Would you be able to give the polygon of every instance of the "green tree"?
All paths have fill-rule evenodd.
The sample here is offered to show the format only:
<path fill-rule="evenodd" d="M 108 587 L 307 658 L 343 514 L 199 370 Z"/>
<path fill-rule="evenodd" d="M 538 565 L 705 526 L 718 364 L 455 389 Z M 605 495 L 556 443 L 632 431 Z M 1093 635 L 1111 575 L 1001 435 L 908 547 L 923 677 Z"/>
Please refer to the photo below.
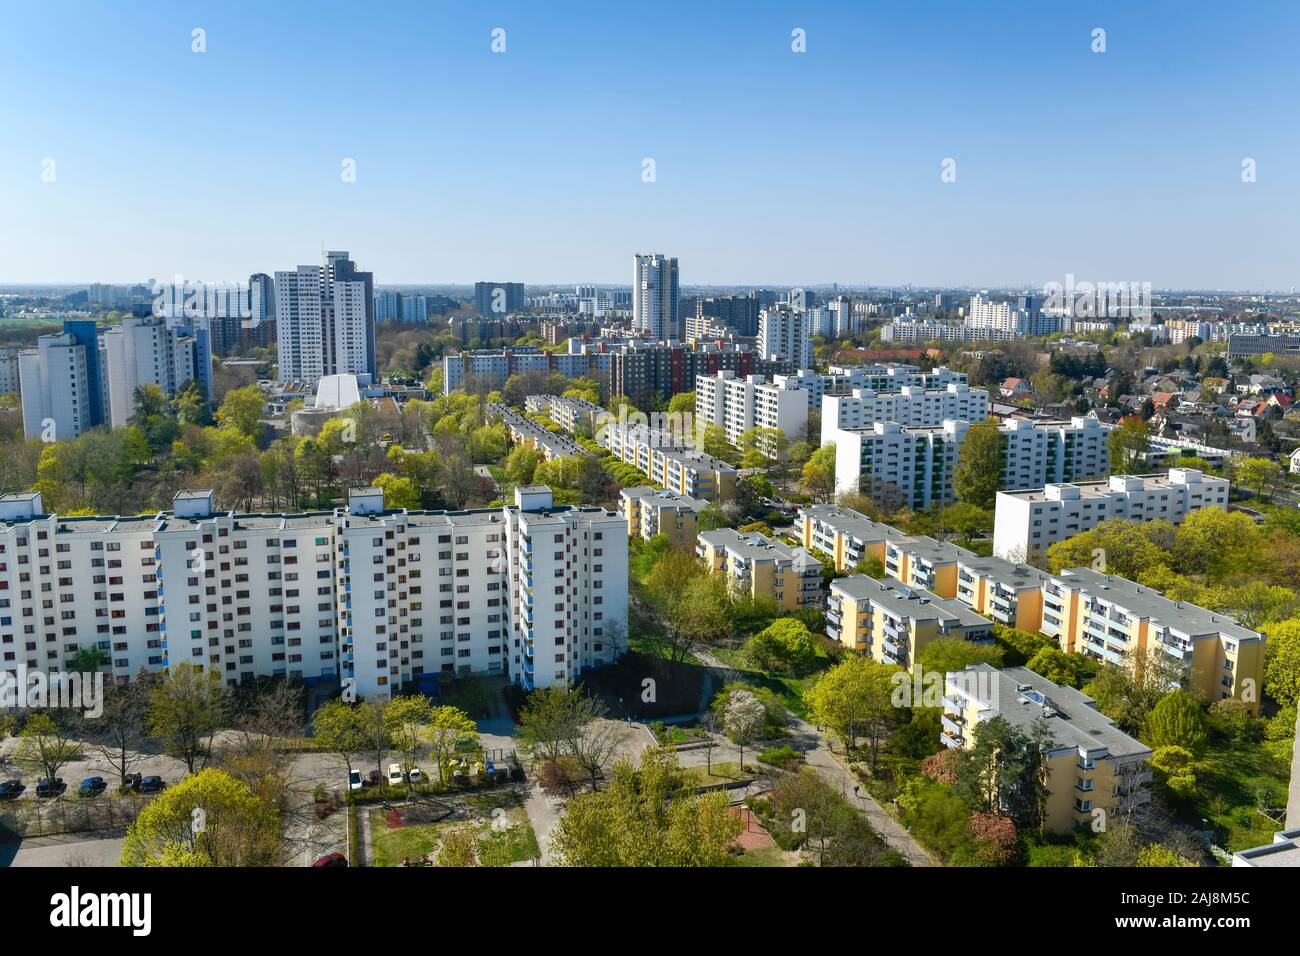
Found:
<path fill-rule="evenodd" d="M 148 721 L 151 734 L 162 738 L 164 752 L 184 763 L 191 774 L 206 765 L 212 750 L 212 735 L 223 726 L 229 707 L 229 690 L 216 671 L 200 671 L 186 661 L 168 670 L 152 689 Z"/>
<path fill-rule="evenodd" d="M 256 444 L 262 436 L 261 420 L 265 403 L 265 397 L 258 386 L 251 385 L 242 388 L 234 389 L 226 393 L 216 414 L 216 420 L 220 426 L 232 428 Z"/>
<path fill-rule="evenodd" d="M 870 747 L 870 768 L 875 771 L 880 748 L 902 716 L 893 703 L 894 675 L 903 670 L 895 665 L 881 664 L 856 653 L 820 675 L 804 694 L 805 701 L 819 723 L 827 726 L 839 736 L 849 750 L 856 748 L 858 736 L 866 736 Z"/>
<path fill-rule="evenodd" d="M 389 701 L 384 716 L 394 748 L 403 755 L 402 770 L 409 791 L 410 786 L 409 777 L 411 771 L 417 764 L 417 755 L 433 715 L 433 708 L 428 698 L 421 694 L 396 696 Z M 440 781 L 443 772 L 440 767 Z"/>
<path fill-rule="evenodd" d="M 1004 443 L 999 426 L 993 421 L 981 421 L 971 425 L 959 447 L 958 458 L 953 474 L 953 487 L 958 500 L 985 510 L 993 509 L 997 492 L 1001 485 L 1004 460 Z"/>
<path fill-rule="evenodd" d="M 969 547 L 975 536 L 990 530 L 992 526 L 992 516 L 988 511 L 966 502 L 958 502 L 945 508 L 939 514 L 939 523 L 960 535 L 965 546 Z"/>
<path fill-rule="evenodd" d="M 1139 471 L 1143 460 L 1149 449 L 1149 434 L 1147 424 L 1139 418 L 1127 417 L 1122 420 L 1118 427 L 1111 429 L 1107 437 L 1107 446 L 1111 475 L 1131 474 Z"/>
<path fill-rule="evenodd" d="M 1263 690 L 1283 706 L 1295 706 L 1300 700 L 1300 618 L 1293 618 L 1268 625 Z"/>
<path fill-rule="evenodd" d="M 27 721 L 17 735 L 19 745 L 12 758 L 15 765 L 32 774 L 51 781 L 56 780 L 62 768 L 72 762 L 82 759 L 83 751 L 77 738 L 82 726 L 81 722 L 72 711 L 35 712 Z"/>
<path fill-rule="evenodd" d="M 431 758 L 437 762 L 440 783 L 446 783 L 446 775 L 450 759 L 462 746 L 470 746 L 478 742 L 478 732 L 475 722 L 461 709 L 446 705 L 431 708 L 427 730 Z"/>
<path fill-rule="evenodd" d="M 682 772 L 672 751 L 652 746 L 643 751 L 639 769 L 626 757 L 614 766 L 610 783 L 606 790 L 580 794 L 574 798 L 552 832 L 552 850 L 560 865 L 594 867 L 718 867 L 732 865 L 730 846 L 744 827 L 739 817 L 728 811 L 727 797 L 721 793 L 693 794 L 694 777 Z"/>
<path fill-rule="evenodd" d="M 374 478 L 373 486 L 383 491 L 385 507 L 391 509 L 401 509 L 418 510 L 423 506 L 420 490 L 415 481 L 407 477 L 399 477 L 385 471 Z"/>
<path fill-rule="evenodd" d="M 336 698 L 320 706 L 312 716 L 312 728 L 316 739 L 325 749 L 338 755 L 350 777 L 353 770 L 353 758 L 367 750 L 367 737 L 363 723 L 363 713 L 360 707 Z"/>
<path fill-rule="evenodd" d="M 923 673 L 937 672 L 948 673 L 962 670 L 973 664 L 985 663 L 995 667 L 1002 667 L 1003 650 L 995 644 L 972 642 L 959 637 L 939 637 L 927 643 L 918 656 L 918 661 Z"/>
<path fill-rule="evenodd" d="M 833 497 L 835 489 L 836 459 L 836 447 L 832 443 L 821 447 L 812 453 L 802 468 L 802 482 L 805 491 L 817 501 L 827 501 Z"/>
<path fill-rule="evenodd" d="M 782 617 L 749 639 L 744 646 L 744 652 L 748 660 L 762 670 L 780 671 L 791 675 L 801 673 L 817 659 L 817 649 L 813 637 L 806 624 L 794 617 Z"/>
<path fill-rule="evenodd" d="M 221 769 L 208 768 L 167 789 L 145 806 L 134 823 L 129 826 L 120 858 L 122 866 L 273 866 L 280 862 L 279 822 L 277 808 L 254 795 L 243 783 Z"/>
<path fill-rule="evenodd" d="M 1153 748 L 1169 746 L 1180 746 L 1195 753 L 1204 745 L 1207 734 L 1207 719 L 1205 713 L 1195 699 L 1182 690 L 1174 690 L 1161 697 L 1147 716 L 1144 725 L 1145 730 L 1144 741 Z"/>

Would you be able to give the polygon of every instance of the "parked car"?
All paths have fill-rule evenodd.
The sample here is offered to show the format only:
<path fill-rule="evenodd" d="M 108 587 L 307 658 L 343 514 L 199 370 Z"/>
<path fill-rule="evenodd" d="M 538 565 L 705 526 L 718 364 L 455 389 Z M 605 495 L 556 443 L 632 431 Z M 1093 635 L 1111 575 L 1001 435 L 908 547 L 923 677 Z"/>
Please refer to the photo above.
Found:
<path fill-rule="evenodd" d="M 348 782 L 348 790 L 358 790 L 362 788 L 363 784 L 362 776 L 360 770 L 354 770 L 349 773 Z"/>
<path fill-rule="evenodd" d="M 19 780 L 15 779 L 0 783 L 0 800 L 13 800 L 18 798 L 25 790 L 25 785 Z"/>
<path fill-rule="evenodd" d="M 67 786 L 60 777 L 52 781 L 47 779 L 43 779 L 39 781 L 36 789 L 37 798 L 53 798 L 61 795 L 66 791 Z"/>
<path fill-rule="evenodd" d="M 381 776 L 378 770 L 370 771 L 367 777 L 363 782 L 363 786 L 378 786 L 382 780 Z"/>
<path fill-rule="evenodd" d="M 399 785 L 403 783 L 404 778 L 399 764 L 394 763 L 390 765 L 388 773 L 387 781 L 390 786 Z"/>
<path fill-rule="evenodd" d="M 95 797 L 104 792 L 107 788 L 107 783 L 103 777 L 99 776 L 93 776 L 84 779 L 79 786 L 78 792 L 80 797 Z"/>
<path fill-rule="evenodd" d="M 423 783 L 424 779 L 421 769 L 417 766 L 413 766 L 410 770 L 408 776 L 409 781 L 413 784 Z"/>
<path fill-rule="evenodd" d="M 141 774 L 133 772 L 128 774 L 120 788 L 121 793 L 126 793 L 138 791 L 143 778 Z"/>
<path fill-rule="evenodd" d="M 138 788 L 138 792 L 143 793 L 157 793 L 162 791 L 166 785 L 160 776 L 153 775 L 143 777 Z"/>
<path fill-rule="evenodd" d="M 320 857 L 314 862 L 313 867 L 318 868 L 347 867 L 348 863 L 346 856 L 338 852 L 333 852 Z"/>

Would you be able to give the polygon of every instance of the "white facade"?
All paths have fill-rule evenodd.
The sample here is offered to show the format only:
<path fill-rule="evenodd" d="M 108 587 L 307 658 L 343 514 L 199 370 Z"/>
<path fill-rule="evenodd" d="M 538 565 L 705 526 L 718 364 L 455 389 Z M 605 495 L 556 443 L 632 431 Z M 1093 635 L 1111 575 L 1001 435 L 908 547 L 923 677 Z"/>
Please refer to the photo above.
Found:
<path fill-rule="evenodd" d="M 878 421 L 892 421 L 904 426 L 937 426 L 948 420 L 980 421 L 988 416 L 989 404 L 987 390 L 974 388 L 964 384 L 949 384 L 943 389 L 926 389 L 919 386 L 904 386 L 897 392 L 878 393 L 867 389 L 854 389 L 851 395 L 827 395 L 822 400 L 822 444 L 830 440 L 836 430 L 868 427 Z"/>
<path fill-rule="evenodd" d="M 19 354 L 21 350 L 15 347 L 0 348 L 0 394 L 15 394 L 20 392 Z"/>
<path fill-rule="evenodd" d="M 280 382 L 301 381 L 312 383 L 327 374 L 375 374 L 374 314 L 375 306 L 372 274 L 358 271 L 345 250 L 326 253 L 324 266 L 299 266 L 296 271 L 278 271 L 274 277 Z"/>
<path fill-rule="evenodd" d="M 613 660 L 625 629 L 627 606 L 627 537 L 625 520 L 601 508 L 552 508 L 549 489 L 532 488 L 519 506 L 464 512 L 413 512 L 384 509 L 382 491 L 353 492 L 345 509 L 303 514 L 239 514 L 216 511 L 211 492 L 179 493 L 173 511 L 138 517 L 61 518 L 43 513 L 40 494 L 0 496 L 0 666 L 7 670 L 65 670 L 78 650 L 93 644 L 107 653 L 109 673 L 126 678 L 143 668 L 156 673 L 186 660 L 236 683 L 274 674 L 313 680 L 353 679 L 359 696 L 386 698 L 407 682 L 432 674 L 504 673 L 528 687 L 567 681 L 588 667 Z"/>
<path fill-rule="evenodd" d="M 70 333 L 39 336 L 36 349 L 23 350 L 18 358 L 25 438 L 39 438 L 60 440 L 74 438 L 90 425 L 91 403 L 95 397 L 90 394 L 85 349 Z"/>
<path fill-rule="evenodd" d="M 1112 476 L 1106 481 L 1071 484 L 1048 484 L 1040 490 L 999 492 L 996 498 L 994 553 L 999 557 L 1019 561 L 1037 561 L 1052 544 L 1088 530 L 1111 518 L 1139 521 L 1162 519 L 1178 525 L 1192 512 L 1204 507 L 1228 507 L 1229 480 L 1207 475 L 1196 469 L 1174 468 L 1165 475 L 1137 476 Z"/>
<path fill-rule="evenodd" d="M 943 366 L 924 372 L 912 365 L 885 364 L 877 365 L 830 366 L 826 373 L 819 373 L 804 367 L 789 375 L 774 375 L 773 380 L 776 385 L 795 385 L 809 392 L 812 406 L 820 408 L 823 395 L 847 395 L 858 389 L 866 389 L 877 392 L 897 392 L 907 385 L 927 389 L 941 389 L 951 384 L 964 384 L 968 381 L 965 373 L 955 372 Z"/>
<path fill-rule="evenodd" d="M 827 436 L 836 448 L 836 493 L 861 491 L 870 495 L 880 483 L 896 485 L 913 510 L 953 501 L 952 473 L 971 422 L 947 420 L 938 427 L 904 427 L 895 422 L 876 422 L 870 426 L 853 429 L 835 429 Z M 1005 489 L 1040 487 L 1047 484 L 1098 478 L 1109 473 L 1109 457 L 1105 439 L 1106 431 L 1094 418 L 1073 418 L 1069 422 L 1010 419 L 998 426 L 1002 437 L 1002 473 L 1000 486 Z"/>
<path fill-rule="evenodd" d="M 156 384 L 168 398 L 176 395 L 188 382 L 196 377 L 194 338 L 168 326 L 167 319 L 155 317 L 125 318 L 121 324 L 104 332 L 102 337 L 107 355 L 107 369 L 110 421 L 114 428 L 126 426 L 136 409 L 135 390 L 142 384 Z"/>
<path fill-rule="evenodd" d="M 653 341 L 680 339 L 683 331 L 679 307 L 679 276 L 677 259 L 657 254 L 639 254 L 634 257 L 634 271 L 632 291 L 633 327 L 648 334 Z"/>
<path fill-rule="evenodd" d="M 812 320 L 807 313 L 784 307 L 761 309 L 759 316 L 758 350 L 765 359 L 785 359 L 794 362 L 800 367 L 812 367 L 812 349 L 811 338 L 815 331 L 811 325 Z"/>
<path fill-rule="evenodd" d="M 800 441 L 807 427 L 810 399 L 809 393 L 790 382 L 781 384 L 767 383 L 762 375 L 738 377 L 731 371 L 720 371 L 715 376 L 698 376 L 695 385 L 696 399 L 695 416 L 703 422 L 723 427 L 729 443 L 738 444 L 741 435 L 755 427 L 776 429 L 785 434 L 791 442 Z"/>

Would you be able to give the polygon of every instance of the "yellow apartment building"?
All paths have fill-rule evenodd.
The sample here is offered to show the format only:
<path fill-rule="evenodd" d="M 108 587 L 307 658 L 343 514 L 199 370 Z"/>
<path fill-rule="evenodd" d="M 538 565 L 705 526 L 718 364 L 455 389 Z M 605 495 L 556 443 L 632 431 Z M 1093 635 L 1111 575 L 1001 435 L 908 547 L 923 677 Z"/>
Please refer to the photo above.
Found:
<path fill-rule="evenodd" d="M 763 595 L 773 598 L 782 610 L 789 612 L 810 608 L 821 608 L 823 592 L 820 561 L 802 548 L 776 541 L 756 532 L 740 533 L 732 529 L 719 529 L 698 534 L 696 552 L 714 574 L 724 575 L 733 593 L 746 594 L 755 598 Z"/>
<path fill-rule="evenodd" d="M 1101 661 L 1124 665 L 1142 661 L 1155 652 L 1166 656 L 1182 668 L 1184 687 L 1209 703 L 1221 699 L 1245 700 L 1257 714 L 1262 686 L 1266 635 L 1237 624 L 1232 618 L 1187 602 L 1170 600 L 1156 591 L 1125 579 L 1084 568 L 1073 568 L 1052 576 L 1043 589 L 1042 634 L 1057 639 L 1063 651 L 1082 653 Z"/>
<path fill-rule="evenodd" d="M 972 556 L 959 558 L 957 565 L 957 598 L 975 611 L 1004 625 L 1030 632 L 1037 632 L 1041 630 L 1043 588 L 1050 580 L 1050 575 L 1031 566 L 994 557 Z"/>
<path fill-rule="evenodd" d="M 698 532 L 698 514 L 708 502 L 647 486 L 622 489 L 618 511 L 627 520 L 629 537 L 638 537 L 648 540 L 657 534 L 665 534 L 675 548 L 689 549 L 695 545 Z"/>
<path fill-rule="evenodd" d="M 895 664 L 911 670 L 927 644 L 940 637 L 958 637 L 973 641 L 985 641 L 991 638 L 992 623 L 956 600 L 944 599 L 929 591 L 905 587 L 900 583 L 857 574 L 834 580 L 831 584 L 826 606 L 827 635 L 847 647 L 865 654 L 880 663 Z"/>
<path fill-rule="evenodd" d="M 978 724 L 998 716 L 1026 735 L 1032 735 L 1038 722 L 1048 733 L 1046 829 L 1064 835 L 1081 826 L 1091 826 L 1100 819 L 1107 823 L 1112 815 L 1127 812 L 1150 800 L 1150 748 L 1120 730 L 1096 708 L 1093 699 L 1073 688 L 1060 686 L 1024 667 L 997 669 L 983 663 L 946 675 L 940 740 L 946 747 L 968 749 L 973 745 Z"/>
<path fill-rule="evenodd" d="M 803 547 L 815 554 L 823 554 L 833 558 L 837 571 L 851 571 L 866 557 L 873 557 L 885 564 L 885 541 L 902 539 L 908 536 L 894 527 L 873 520 L 854 510 L 830 504 L 806 506 L 800 512 L 800 533 Z"/>

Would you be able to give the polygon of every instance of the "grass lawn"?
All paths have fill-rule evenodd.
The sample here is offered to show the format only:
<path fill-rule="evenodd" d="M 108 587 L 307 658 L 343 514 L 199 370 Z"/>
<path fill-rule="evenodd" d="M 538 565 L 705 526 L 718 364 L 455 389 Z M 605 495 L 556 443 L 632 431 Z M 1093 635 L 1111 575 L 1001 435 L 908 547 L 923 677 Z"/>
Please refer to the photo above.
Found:
<path fill-rule="evenodd" d="M 791 867 L 798 866 L 802 860 L 797 852 L 786 851 L 777 846 L 771 846 L 759 849 L 747 851 L 743 854 L 735 858 L 735 865 L 746 867 Z"/>
<path fill-rule="evenodd" d="M 699 776 L 699 785 L 704 786 L 729 783 L 744 779 L 749 779 L 754 776 L 750 762 L 748 749 L 746 755 L 746 773 L 742 775 L 738 763 L 734 761 L 728 762 L 713 761 L 711 765 L 711 772 L 706 771 L 704 764 L 688 768 Z"/>
<path fill-rule="evenodd" d="M 497 676 L 480 676 L 478 677 L 461 677 L 452 680 L 442 686 L 438 704 L 456 707 L 464 711 L 475 721 L 492 717 L 500 700 L 505 679 Z"/>
<path fill-rule="evenodd" d="M 832 665 L 833 659 L 828 655 L 818 657 L 818 669 L 812 673 L 801 677 L 755 670 L 747 662 L 740 648 L 721 648 L 712 652 L 724 663 L 740 671 L 740 679 L 748 683 L 770 689 L 779 696 L 792 714 L 807 719 L 808 711 L 803 698 L 804 691 L 816 680 L 822 670 Z"/>
<path fill-rule="evenodd" d="M 385 812 L 380 808 L 370 809 L 375 866 L 400 866 L 404 858 L 419 859 L 427 855 L 434 860 L 444 837 L 450 831 L 469 827 L 477 835 L 477 852 L 480 865 L 499 866 L 532 859 L 540 855 L 539 843 L 523 806 L 523 797 L 517 791 L 496 791 L 488 793 L 469 795 L 455 802 L 467 812 L 439 822 L 388 829 Z"/>
<path fill-rule="evenodd" d="M 1196 772 L 1200 797 L 1185 817 L 1198 826 L 1201 818 L 1208 819 L 1219 828 L 1221 846 L 1232 852 L 1271 842 L 1273 833 L 1283 828 L 1281 824 L 1258 812 L 1256 794 L 1262 790 L 1268 794 L 1267 805 L 1272 809 L 1286 806 L 1289 772 L 1256 745 L 1237 745 L 1212 733 L 1205 751 L 1198 761 Z"/>

